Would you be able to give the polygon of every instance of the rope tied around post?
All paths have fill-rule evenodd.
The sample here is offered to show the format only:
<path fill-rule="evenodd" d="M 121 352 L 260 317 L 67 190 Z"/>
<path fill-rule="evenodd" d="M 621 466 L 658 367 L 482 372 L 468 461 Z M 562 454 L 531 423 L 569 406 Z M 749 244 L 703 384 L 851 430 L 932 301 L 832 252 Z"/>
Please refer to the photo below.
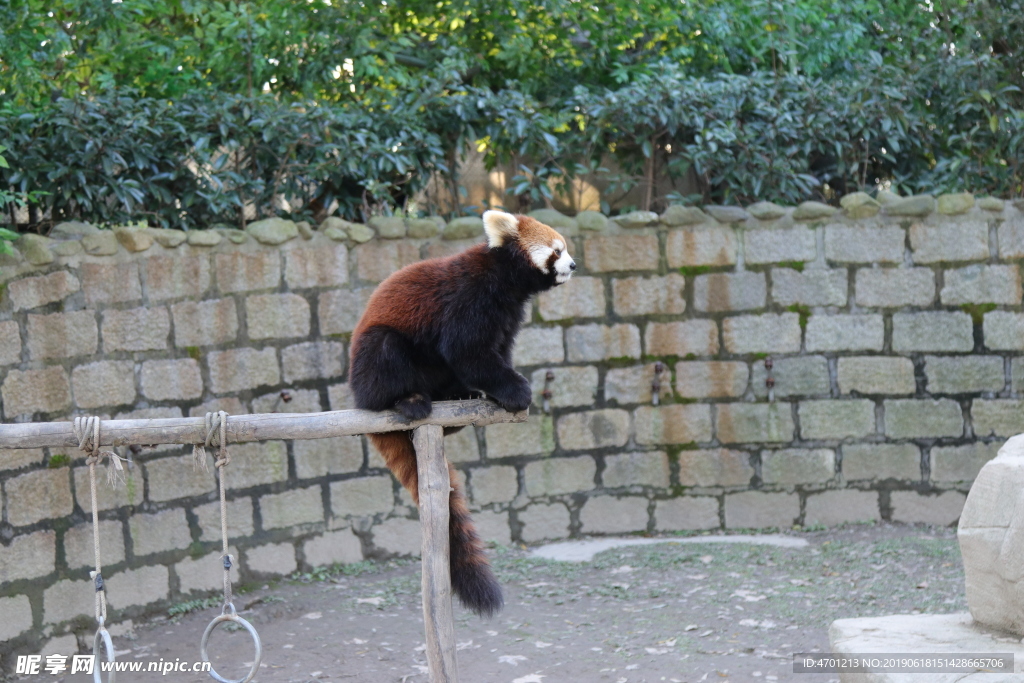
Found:
<path fill-rule="evenodd" d="M 123 473 L 124 469 L 117 454 L 111 451 L 101 451 L 99 447 L 100 441 L 100 420 L 97 416 L 75 417 L 73 428 L 80 450 L 87 455 L 86 462 L 89 468 L 91 507 L 95 568 L 90 574 L 94 584 L 95 598 L 95 612 L 98 628 L 94 636 L 93 653 L 95 658 L 93 674 L 95 683 L 101 682 L 100 667 L 98 663 L 101 645 L 106 648 L 108 662 L 115 662 L 115 653 L 111 638 L 105 626 L 107 615 L 106 586 L 103 578 L 99 532 L 99 513 L 97 497 L 96 465 L 106 456 L 110 461 L 112 466 L 108 469 L 108 482 L 113 486 Z M 108 683 L 114 683 L 115 673 L 112 668 L 108 674 Z"/>
<path fill-rule="evenodd" d="M 220 511 L 221 516 L 223 581 L 224 601 L 221 615 L 214 618 L 206 628 L 201 641 L 201 657 L 204 662 L 209 662 L 208 650 L 209 638 L 218 624 L 229 621 L 238 624 L 247 630 L 253 639 L 255 647 L 255 656 L 250 670 L 245 677 L 238 679 L 226 679 L 216 672 L 211 665 L 210 676 L 221 683 L 249 683 L 259 670 L 262 653 L 261 640 L 255 628 L 245 619 L 237 615 L 232 599 L 232 587 L 230 573 L 233 563 L 233 557 L 229 554 L 225 475 L 226 466 L 231 462 L 227 450 L 227 421 L 228 415 L 224 410 L 216 413 L 208 412 L 205 419 L 207 431 L 204 445 L 195 444 L 193 448 L 194 466 L 197 462 L 206 471 L 206 448 L 217 448 L 215 463 L 219 485 Z"/>

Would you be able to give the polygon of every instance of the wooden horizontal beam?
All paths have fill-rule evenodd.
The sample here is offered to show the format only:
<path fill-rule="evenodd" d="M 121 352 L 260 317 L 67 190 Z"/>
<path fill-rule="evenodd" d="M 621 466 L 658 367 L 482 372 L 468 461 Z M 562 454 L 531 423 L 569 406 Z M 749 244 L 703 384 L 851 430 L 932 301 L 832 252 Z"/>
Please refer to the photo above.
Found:
<path fill-rule="evenodd" d="M 227 437 L 229 443 L 236 443 L 283 439 L 317 439 L 341 436 L 409 430 L 424 425 L 437 425 L 443 427 L 519 422 L 527 421 L 527 412 L 509 413 L 492 400 L 476 400 L 438 402 L 433 404 L 431 416 L 414 422 L 394 410 L 384 411 L 347 410 L 316 413 L 275 413 L 228 416 Z M 185 418 L 105 420 L 101 423 L 100 445 L 113 446 L 203 443 L 206 437 L 205 419 L 201 417 Z M 78 447 L 78 443 L 74 435 L 71 421 L 44 423 L 0 424 L 0 448 Z"/>

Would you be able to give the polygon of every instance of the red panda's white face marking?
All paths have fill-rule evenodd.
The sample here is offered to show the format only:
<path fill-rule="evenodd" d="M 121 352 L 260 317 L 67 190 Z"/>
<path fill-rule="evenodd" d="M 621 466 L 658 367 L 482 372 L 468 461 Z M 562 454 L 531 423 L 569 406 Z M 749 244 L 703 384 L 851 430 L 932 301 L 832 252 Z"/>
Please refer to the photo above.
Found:
<path fill-rule="evenodd" d="M 534 219 L 526 216 L 516 216 L 498 211 L 487 211 L 483 216 L 485 231 L 488 237 L 488 243 L 492 248 L 501 246 L 513 239 L 517 239 L 520 245 L 535 266 L 544 273 L 554 274 L 556 284 L 562 284 L 568 281 L 576 267 L 575 263 L 567 249 L 567 241 L 558 232 Z"/>

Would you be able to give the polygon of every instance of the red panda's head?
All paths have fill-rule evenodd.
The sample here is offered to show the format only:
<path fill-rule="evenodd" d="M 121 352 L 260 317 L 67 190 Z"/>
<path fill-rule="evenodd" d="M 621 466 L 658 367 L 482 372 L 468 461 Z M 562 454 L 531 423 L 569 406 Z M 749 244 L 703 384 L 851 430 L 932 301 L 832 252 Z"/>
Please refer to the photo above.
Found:
<path fill-rule="evenodd" d="M 499 211 L 492 210 L 483 213 L 483 221 L 488 240 L 488 245 L 492 248 L 505 246 L 510 243 L 515 242 L 536 268 L 546 275 L 553 275 L 555 284 L 562 284 L 568 281 L 577 266 L 567 249 L 568 244 L 565 238 L 552 228 L 528 216 L 514 215 Z"/>

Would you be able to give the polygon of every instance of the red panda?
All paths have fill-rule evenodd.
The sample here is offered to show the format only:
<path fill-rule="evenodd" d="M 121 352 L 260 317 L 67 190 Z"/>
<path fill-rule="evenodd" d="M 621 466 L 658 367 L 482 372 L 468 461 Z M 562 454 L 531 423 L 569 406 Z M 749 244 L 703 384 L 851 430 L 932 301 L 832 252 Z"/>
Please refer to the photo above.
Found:
<path fill-rule="evenodd" d="M 482 217 L 488 244 L 480 244 L 455 255 L 411 264 L 391 275 L 376 289 L 352 335 L 350 358 L 350 386 L 357 408 L 372 410 L 396 409 L 410 419 L 422 419 L 430 415 L 432 401 L 461 399 L 482 392 L 511 412 L 528 409 L 533 395 L 528 380 L 513 369 L 511 354 L 528 299 L 533 295 L 568 281 L 577 266 L 568 251 L 566 239 L 553 229 L 529 217 L 488 210 Z M 485 555 L 454 472 L 450 464 L 450 570 L 453 590 L 464 605 L 483 616 L 494 614 L 503 604 L 502 594 Z M 418 483 L 416 459 L 409 431 L 368 435 L 396 477 L 418 503 Z"/>

